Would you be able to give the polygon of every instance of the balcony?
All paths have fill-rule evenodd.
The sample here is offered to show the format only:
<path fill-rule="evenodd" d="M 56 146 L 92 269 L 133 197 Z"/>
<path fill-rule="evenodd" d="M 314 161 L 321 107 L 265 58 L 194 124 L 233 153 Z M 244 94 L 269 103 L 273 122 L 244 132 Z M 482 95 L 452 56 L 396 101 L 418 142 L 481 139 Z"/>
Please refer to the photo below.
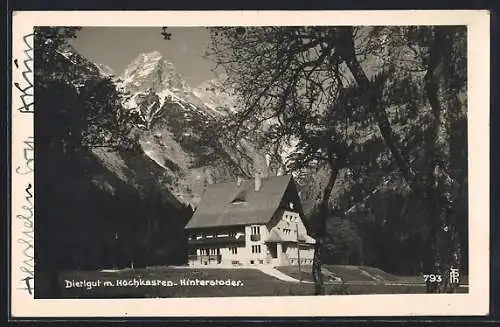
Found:
<path fill-rule="evenodd" d="M 244 235 L 240 235 L 240 237 L 236 238 L 236 236 L 220 236 L 218 237 L 214 236 L 210 238 L 205 237 L 199 238 L 193 238 L 189 240 L 188 239 L 188 244 L 191 245 L 198 245 L 219 244 L 245 244 L 245 237 Z"/>
<path fill-rule="evenodd" d="M 197 261 L 201 263 L 204 263 L 205 261 L 209 263 L 221 263 L 221 261 L 222 255 L 218 254 L 219 255 L 188 255 L 188 260 L 191 261 Z"/>
<path fill-rule="evenodd" d="M 260 241 L 261 237 L 260 234 L 252 234 L 254 235 L 250 235 L 251 242 L 252 241 Z"/>

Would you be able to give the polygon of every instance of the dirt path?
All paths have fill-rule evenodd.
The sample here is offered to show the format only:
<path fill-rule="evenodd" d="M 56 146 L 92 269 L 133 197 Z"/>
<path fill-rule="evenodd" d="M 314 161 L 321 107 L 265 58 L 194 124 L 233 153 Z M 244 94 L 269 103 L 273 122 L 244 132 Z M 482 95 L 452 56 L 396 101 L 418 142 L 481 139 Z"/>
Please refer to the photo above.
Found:
<path fill-rule="evenodd" d="M 299 283 L 300 281 L 288 275 L 287 275 L 272 267 L 260 266 L 262 267 L 254 267 L 258 270 L 270 276 L 274 277 L 283 281 L 291 282 L 295 282 Z M 303 281 L 301 282 L 306 283 L 311 283 L 313 282 Z"/>

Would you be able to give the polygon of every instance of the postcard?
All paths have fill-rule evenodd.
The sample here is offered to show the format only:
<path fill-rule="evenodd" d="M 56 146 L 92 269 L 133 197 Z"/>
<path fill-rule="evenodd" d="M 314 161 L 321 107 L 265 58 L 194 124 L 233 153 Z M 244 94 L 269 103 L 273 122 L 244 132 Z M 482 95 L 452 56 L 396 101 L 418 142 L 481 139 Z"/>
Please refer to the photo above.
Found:
<path fill-rule="evenodd" d="M 489 13 L 485 11 L 411 11 L 18 11 L 13 13 L 12 62 L 11 304 L 11 317 L 189 317 L 248 316 L 273 317 L 486 315 L 489 307 Z"/>

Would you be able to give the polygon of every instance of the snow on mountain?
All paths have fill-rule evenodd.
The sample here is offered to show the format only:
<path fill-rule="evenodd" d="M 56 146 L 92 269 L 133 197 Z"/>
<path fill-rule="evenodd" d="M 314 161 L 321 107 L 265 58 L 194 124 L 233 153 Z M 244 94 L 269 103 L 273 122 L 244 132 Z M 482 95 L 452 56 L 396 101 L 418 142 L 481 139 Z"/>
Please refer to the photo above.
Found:
<path fill-rule="evenodd" d="M 226 112 L 221 108 L 228 108 L 232 111 L 237 110 L 234 99 L 224 88 L 220 80 L 209 80 L 192 89 L 176 70 L 173 64 L 164 59 L 158 51 L 141 54 L 130 63 L 123 73 L 117 76 L 109 67 L 89 61 L 69 46 L 58 53 L 72 63 L 81 65 L 89 76 L 112 76 L 119 92 L 129 93 L 124 108 L 134 109 L 137 114 L 154 116 L 159 111 L 158 121 L 134 129 L 131 134 L 138 142 L 139 146 L 132 151 L 105 150 L 99 147 L 92 152 L 112 174 L 143 193 L 153 186 L 169 197 L 174 205 L 187 204 L 196 207 L 208 183 L 218 183 L 234 181 L 240 176 L 252 176 L 255 170 L 264 171 L 271 170 L 282 175 L 287 165 L 287 157 L 294 152 L 297 145 L 295 139 L 278 150 L 280 159 L 266 155 L 266 149 L 259 148 L 252 139 L 241 139 L 235 147 L 224 144 L 217 138 L 218 122 L 214 118 Z M 134 100 L 143 100 L 141 108 Z M 131 115 L 133 124 L 137 124 L 135 115 Z"/>
<path fill-rule="evenodd" d="M 185 82 L 176 70 L 173 64 L 164 59 L 158 51 L 153 51 L 153 52 L 141 54 L 132 61 L 127 67 L 121 76 L 124 85 L 130 92 L 143 91 L 150 89 L 156 92 L 162 91 L 166 88 L 181 91 L 190 91 L 190 87 L 186 81 Z"/>
<path fill-rule="evenodd" d="M 197 109 L 211 115 L 218 113 L 212 109 L 201 99 L 194 93 L 191 87 L 176 70 L 175 66 L 170 62 L 163 58 L 160 52 L 154 51 L 149 53 L 143 53 L 139 55 L 131 62 L 120 76 L 121 81 L 120 88 L 124 89 L 132 95 L 132 102 L 137 94 L 149 91 L 155 92 L 160 97 L 160 106 L 163 106 L 166 100 L 176 102 L 187 110 Z M 133 102 L 125 106 L 131 108 L 137 104 Z"/>
<path fill-rule="evenodd" d="M 193 93 L 199 98 L 208 106 L 213 109 L 221 113 L 230 112 L 234 112 L 236 105 L 235 98 L 228 92 L 223 88 L 222 82 L 224 77 L 221 76 L 217 78 L 206 81 L 200 84 L 197 88 L 193 89 Z"/>
<path fill-rule="evenodd" d="M 139 54 L 126 68 L 120 76 L 117 83 L 119 89 L 131 95 L 123 107 L 135 111 L 139 129 L 139 142 L 144 154 L 158 164 L 172 180 L 168 189 L 182 202 L 196 205 L 200 198 L 208 179 L 213 179 L 219 181 L 225 181 L 233 179 L 232 175 L 241 160 L 229 159 L 227 154 L 223 154 L 224 160 L 210 163 L 204 159 L 207 154 L 216 151 L 221 151 L 217 140 L 210 136 L 215 133 L 212 126 L 220 112 L 202 99 L 198 95 L 204 96 L 203 92 L 196 93 L 177 71 L 174 65 L 163 57 L 160 52 L 155 51 L 147 53 Z"/>
<path fill-rule="evenodd" d="M 116 75 L 112 68 L 106 65 L 98 63 L 95 63 L 96 66 L 101 74 L 104 76 L 114 77 Z"/>
<path fill-rule="evenodd" d="M 217 118 L 234 109 L 234 100 L 224 89 L 221 82 L 216 79 L 205 82 L 193 89 L 177 71 L 174 65 L 163 57 L 159 51 L 147 53 L 139 54 L 118 77 L 105 65 L 95 64 L 96 70 L 103 76 L 112 76 L 119 91 L 129 93 L 123 104 L 125 109 L 131 110 L 136 135 L 143 154 L 156 164 L 169 181 L 168 190 L 181 202 L 196 206 L 207 184 L 211 182 L 227 182 L 233 180 L 242 173 L 252 177 L 254 169 L 265 170 L 266 160 L 250 139 L 243 150 L 244 155 L 222 143 L 215 137 L 217 128 Z"/>

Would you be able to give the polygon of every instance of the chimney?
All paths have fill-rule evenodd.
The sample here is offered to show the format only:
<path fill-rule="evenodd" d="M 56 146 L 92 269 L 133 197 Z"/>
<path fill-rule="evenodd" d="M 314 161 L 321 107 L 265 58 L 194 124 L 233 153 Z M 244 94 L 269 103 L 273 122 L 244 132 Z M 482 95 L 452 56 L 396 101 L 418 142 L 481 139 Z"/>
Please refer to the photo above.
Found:
<path fill-rule="evenodd" d="M 240 187 L 243 181 L 243 180 L 239 175 L 237 178 L 237 186 Z"/>
<path fill-rule="evenodd" d="M 213 177 L 210 171 L 208 171 L 206 176 L 206 180 L 209 185 L 215 184 L 214 183 Z"/>
<path fill-rule="evenodd" d="M 262 182 L 262 178 L 260 172 L 256 172 L 255 175 L 255 191 L 259 191 L 261 187 Z"/>

